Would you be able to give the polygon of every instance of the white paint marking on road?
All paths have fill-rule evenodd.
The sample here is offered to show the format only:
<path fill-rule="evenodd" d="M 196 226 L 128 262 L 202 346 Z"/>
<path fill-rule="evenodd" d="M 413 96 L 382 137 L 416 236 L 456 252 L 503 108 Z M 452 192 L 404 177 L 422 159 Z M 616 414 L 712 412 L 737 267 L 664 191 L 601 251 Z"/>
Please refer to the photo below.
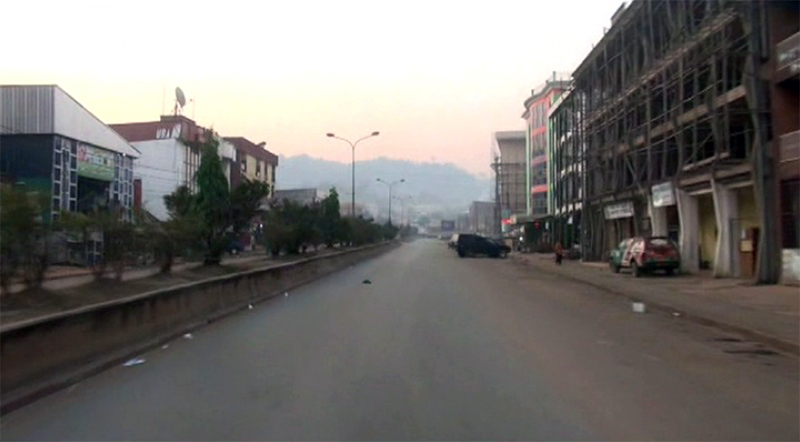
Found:
<path fill-rule="evenodd" d="M 122 365 L 125 367 L 129 367 L 143 364 L 146 362 L 144 358 L 134 358 L 127 361 Z"/>

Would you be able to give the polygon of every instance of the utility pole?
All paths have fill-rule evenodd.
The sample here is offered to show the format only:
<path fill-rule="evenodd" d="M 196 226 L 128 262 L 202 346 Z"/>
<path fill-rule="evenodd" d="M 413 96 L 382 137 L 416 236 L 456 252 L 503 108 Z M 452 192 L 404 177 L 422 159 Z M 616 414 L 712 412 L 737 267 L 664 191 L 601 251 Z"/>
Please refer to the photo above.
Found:
<path fill-rule="evenodd" d="M 769 56 L 769 49 L 763 33 L 766 20 L 764 3 L 759 1 L 746 2 L 748 10 L 747 19 L 749 54 L 746 73 L 748 97 L 754 125 L 753 167 L 755 192 L 760 214 L 761 228 L 757 257 L 756 282 L 760 284 L 775 284 L 779 282 L 781 270 L 781 257 L 779 245 L 779 232 L 777 206 L 777 198 L 778 190 L 775 167 L 771 153 L 772 144 L 768 142 L 766 130 L 769 124 L 767 93 L 769 87 L 759 73 L 761 65 Z"/>
<path fill-rule="evenodd" d="M 492 168 L 495 173 L 495 211 L 494 216 L 495 226 L 494 232 L 500 239 L 502 236 L 502 221 L 501 204 L 500 191 L 501 193 L 500 184 L 500 169 L 501 167 L 498 156 L 494 156 L 494 161 Z"/>

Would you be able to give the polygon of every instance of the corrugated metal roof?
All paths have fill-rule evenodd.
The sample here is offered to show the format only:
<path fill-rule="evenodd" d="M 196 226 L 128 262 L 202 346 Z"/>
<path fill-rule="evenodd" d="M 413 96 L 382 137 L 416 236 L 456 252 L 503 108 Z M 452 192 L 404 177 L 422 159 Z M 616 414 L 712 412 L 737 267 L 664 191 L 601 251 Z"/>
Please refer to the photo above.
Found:
<path fill-rule="evenodd" d="M 105 149 L 132 157 L 137 158 L 141 155 L 131 144 L 84 107 L 76 100 L 56 85 L 2 85 L 0 89 L 0 102 L 2 110 L 0 133 L 9 134 L 57 134 Z"/>

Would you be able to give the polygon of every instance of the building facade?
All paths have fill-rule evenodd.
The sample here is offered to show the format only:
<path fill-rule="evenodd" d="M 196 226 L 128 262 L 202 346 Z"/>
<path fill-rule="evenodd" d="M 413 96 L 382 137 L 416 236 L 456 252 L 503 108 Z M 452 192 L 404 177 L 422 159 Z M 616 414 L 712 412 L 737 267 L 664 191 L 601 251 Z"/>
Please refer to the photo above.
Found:
<path fill-rule="evenodd" d="M 500 204 L 501 218 L 504 226 L 510 225 L 512 216 L 527 215 L 529 192 L 527 186 L 526 131 L 496 131 L 493 138 L 495 149 L 500 154 L 493 166 L 496 176 L 496 197 Z"/>
<path fill-rule="evenodd" d="M 782 277 L 788 282 L 796 282 L 800 280 L 800 203 L 800 3 L 793 1 L 772 1 L 767 3 L 769 38 L 771 56 L 767 63 L 766 75 L 770 77 L 771 103 L 774 136 L 773 141 L 773 152 L 779 160 L 778 169 L 781 243 L 782 253 Z"/>
<path fill-rule="evenodd" d="M 232 184 L 235 188 L 243 179 L 254 181 L 261 181 L 270 185 L 271 193 L 275 190 L 276 177 L 278 162 L 278 156 L 265 149 L 266 143 L 263 142 L 256 144 L 243 137 L 225 137 L 226 141 L 231 143 L 235 147 L 236 155 L 235 162 L 237 165 L 232 172 Z"/>
<path fill-rule="evenodd" d="M 285 189 L 275 190 L 273 196 L 275 201 L 280 202 L 287 200 L 300 205 L 311 205 L 319 203 L 327 196 L 327 193 L 315 188 L 301 188 L 299 189 Z"/>
<path fill-rule="evenodd" d="M 562 92 L 569 87 L 569 75 L 555 73 L 539 86 L 531 91 L 531 95 L 524 103 L 525 110 L 521 117 L 526 121 L 526 159 L 529 164 L 526 170 L 527 175 L 527 185 L 530 196 L 528 213 L 535 218 L 545 217 L 549 213 L 548 200 L 549 185 L 548 180 L 548 121 L 547 114 L 551 106 Z"/>
<path fill-rule="evenodd" d="M 497 205 L 495 202 L 481 201 L 474 201 L 470 204 L 469 213 L 469 218 L 470 232 L 492 237 L 498 236 L 499 232 L 498 222 L 499 218 L 497 214 Z"/>
<path fill-rule="evenodd" d="M 574 94 L 582 107 L 582 129 L 578 132 L 581 144 L 585 146 L 585 186 L 583 224 L 587 240 L 583 250 L 585 258 L 600 260 L 625 237 L 641 235 L 668 236 L 679 240 L 683 271 L 695 272 L 706 267 L 717 276 L 750 277 L 780 261 L 774 238 L 777 221 L 770 199 L 770 164 L 762 159 L 769 145 L 768 85 L 754 74 L 761 61 L 770 58 L 763 50 L 764 2 L 681 0 L 636 0 L 613 16 L 610 29 L 574 72 Z"/>
<path fill-rule="evenodd" d="M 583 158 L 584 150 L 579 137 L 581 118 L 580 102 L 571 90 L 566 90 L 551 107 L 548 116 L 550 122 L 549 141 L 549 180 L 551 184 L 550 195 L 554 227 L 553 232 L 553 241 L 560 241 L 563 247 L 572 249 L 581 242 L 581 230 L 583 187 Z"/>
<path fill-rule="evenodd" d="M 208 141 L 207 136 L 215 136 L 218 141 L 222 141 L 210 131 L 196 124 L 193 120 L 181 115 L 162 116 L 159 121 L 116 124 L 109 125 L 142 153 L 137 163 L 134 172 L 137 187 L 141 189 L 141 194 L 136 198 L 141 200 L 141 207 L 160 220 L 167 220 L 169 215 L 163 197 L 172 193 L 180 186 L 185 186 L 194 192 L 198 189 L 195 176 L 200 164 L 201 156 L 201 146 Z M 233 161 L 234 151 L 229 144 L 219 143 L 218 152 L 223 162 L 223 170 L 227 169 L 226 177 L 231 177 L 230 166 Z"/>
<path fill-rule="evenodd" d="M 0 174 L 4 183 L 10 183 L 48 195 L 52 205 L 49 214 L 49 220 L 56 220 L 62 211 L 85 213 L 105 209 L 119 210 L 124 219 L 131 220 L 134 200 L 134 162 L 141 154 L 130 143 L 96 117 L 57 85 L 38 86 L 0 86 Z"/>

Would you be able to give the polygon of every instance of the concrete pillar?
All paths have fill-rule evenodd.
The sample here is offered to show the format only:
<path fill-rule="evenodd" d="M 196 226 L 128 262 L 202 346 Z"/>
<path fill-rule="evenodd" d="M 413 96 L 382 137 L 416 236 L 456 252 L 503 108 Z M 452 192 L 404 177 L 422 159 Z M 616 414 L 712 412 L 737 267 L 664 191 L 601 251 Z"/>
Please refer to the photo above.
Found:
<path fill-rule="evenodd" d="M 648 196 L 648 211 L 651 223 L 652 236 L 662 236 L 666 237 L 668 234 L 668 224 L 666 207 L 657 207 L 653 206 L 652 196 Z"/>
<path fill-rule="evenodd" d="M 715 253 L 715 264 L 713 273 L 715 277 L 733 277 L 737 275 L 739 270 L 739 254 L 736 246 L 738 242 L 738 232 L 731 232 L 731 222 L 738 218 L 738 199 L 735 191 L 733 191 L 719 184 L 713 183 L 713 196 L 715 215 L 718 234 Z"/>
<path fill-rule="evenodd" d="M 679 216 L 680 226 L 679 246 L 681 255 L 681 271 L 687 273 L 697 273 L 699 270 L 699 232 L 700 228 L 699 211 L 697 198 L 681 190 L 676 189 L 676 193 Z"/>

